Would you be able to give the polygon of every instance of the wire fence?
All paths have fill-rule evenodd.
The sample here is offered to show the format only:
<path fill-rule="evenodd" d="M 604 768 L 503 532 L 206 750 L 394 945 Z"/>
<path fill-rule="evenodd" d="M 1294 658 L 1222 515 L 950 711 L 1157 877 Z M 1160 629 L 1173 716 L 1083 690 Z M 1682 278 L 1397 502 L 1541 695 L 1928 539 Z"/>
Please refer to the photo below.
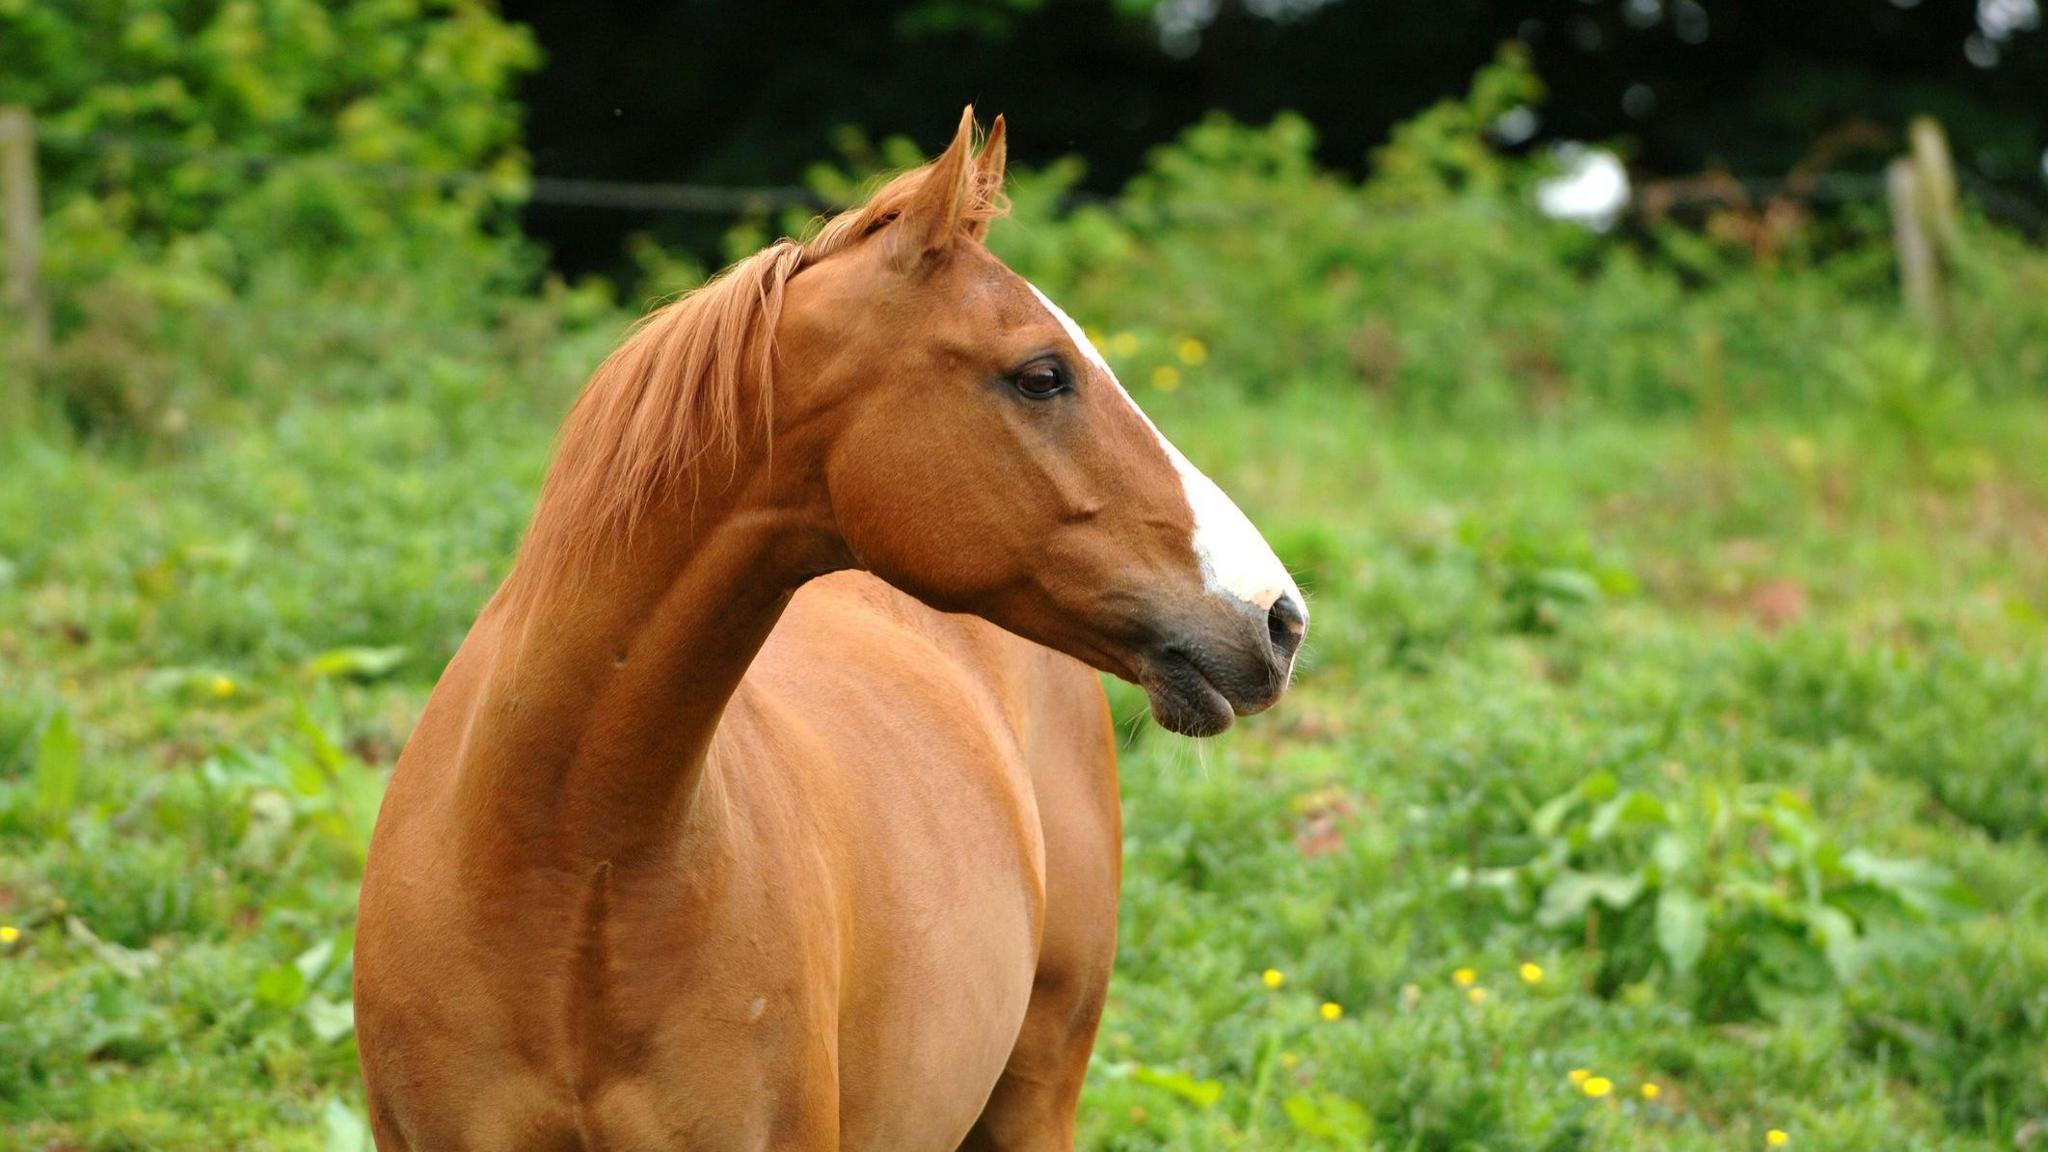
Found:
<path fill-rule="evenodd" d="M 1882 173 L 1833 172 L 1779 177 L 1741 177 L 1720 174 L 1652 180 L 1636 188 L 1637 207 L 1661 209 L 1736 204 L 1764 205 L 1778 199 L 1809 203 L 1835 204 L 1883 201 L 1887 195 L 1887 179 Z M 2048 210 L 2023 196 L 1964 169 L 1956 171 L 1957 181 L 1987 215 L 2035 236 L 2048 235 Z"/>
<path fill-rule="evenodd" d="M 331 172 L 387 187 L 443 191 L 480 191 L 513 201 L 554 206 L 637 211 L 739 215 L 795 208 L 821 210 L 833 207 L 801 186 L 722 186 L 669 182 L 635 182 L 537 175 L 513 178 L 482 172 L 375 163 L 321 156 L 320 163 Z M 42 131 L 37 143 L 57 150 L 94 155 L 123 155 L 150 162 L 171 163 L 199 162 L 259 172 L 307 159 L 297 154 L 219 147 L 203 147 L 110 133 L 72 135 Z"/>
<path fill-rule="evenodd" d="M 124 134 L 39 131 L 27 108 L 0 106 L 0 222 L 7 226 L 0 247 L 0 305 L 25 317 L 31 352 L 48 347 L 51 311 L 39 277 L 41 243 L 37 156 L 43 149 L 85 157 L 114 157 L 133 163 L 199 164 L 256 173 L 303 163 L 317 164 L 320 175 L 402 189 L 483 196 L 504 205 L 748 217 L 795 209 L 818 214 L 845 206 L 796 185 L 729 186 L 676 182 L 644 182 L 437 168 L 222 146 L 202 146 Z M 2048 235 L 2048 212 L 2038 203 L 1954 166 L 1939 123 L 1922 116 L 1911 125 L 1912 149 L 1880 174 L 1808 168 L 1777 177 L 1743 177 L 1716 172 L 1630 184 L 1623 173 L 1611 207 L 1580 217 L 1603 228 L 1624 213 L 1652 223 L 1679 211 L 1719 210 L 1734 226 L 1725 232 L 1770 258 L 1810 219 L 1808 208 L 1821 204 L 1880 203 L 1887 205 L 1906 303 L 1932 325 L 1942 324 L 1942 282 L 1958 251 L 1957 191 L 1967 192 L 1980 210 L 2038 239 Z M 1259 199 L 1146 205 L 1182 224 L 1217 228 L 1254 226 Z M 1102 194 L 1072 189 L 1055 209 L 1115 201 Z"/>
<path fill-rule="evenodd" d="M 327 171 L 386 187 L 431 189 L 446 192 L 481 191 L 513 203 L 563 208 L 727 216 L 761 215 L 792 209 L 823 213 L 845 207 L 798 185 L 727 186 L 680 182 L 643 182 L 537 174 L 512 178 L 488 173 L 320 157 Z M 1882 173 L 1827 172 L 1792 176 L 1738 176 L 1719 174 L 1652 180 L 1637 186 L 1629 209 L 1638 213 L 1726 205 L 1761 205 L 1776 200 L 1821 204 L 1882 202 L 1887 192 Z M 205 147 L 115 133 L 66 134 L 43 131 L 37 143 L 57 150 L 94 155 L 121 155 L 158 163 L 199 162 L 260 172 L 306 159 L 304 155 L 215 146 Z M 2048 236 L 2048 208 L 1965 170 L 1958 179 L 1984 212 L 2035 237 Z M 1229 219 L 1242 203 L 1181 204 L 1188 216 Z M 1074 189 L 1061 206 L 1107 203 L 1114 197 Z"/>

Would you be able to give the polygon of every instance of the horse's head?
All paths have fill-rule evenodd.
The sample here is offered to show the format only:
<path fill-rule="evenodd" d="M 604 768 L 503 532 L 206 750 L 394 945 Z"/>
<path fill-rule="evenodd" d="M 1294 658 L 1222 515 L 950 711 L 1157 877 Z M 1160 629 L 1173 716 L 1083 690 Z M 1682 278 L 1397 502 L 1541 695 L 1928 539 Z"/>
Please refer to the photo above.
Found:
<path fill-rule="evenodd" d="M 983 247 L 987 222 L 999 212 L 1004 150 L 1000 117 L 976 156 L 970 112 L 946 153 L 879 192 L 856 240 L 793 279 L 778 334 L 783 364 L 804 367 L 803 394 L 777 398 L 777 426 L 823 429 L 824 478 L 836 530 L 858 564 L 941 609 L 969 612 L 1144 686 L 1160 723 L 1184 734 L 1211 735 L 1272 704 L 1285 689 L 1307 623 L 1302 593 L 1261 536 L 1229 498 L 1158 433 L 1076 322 Z"/>

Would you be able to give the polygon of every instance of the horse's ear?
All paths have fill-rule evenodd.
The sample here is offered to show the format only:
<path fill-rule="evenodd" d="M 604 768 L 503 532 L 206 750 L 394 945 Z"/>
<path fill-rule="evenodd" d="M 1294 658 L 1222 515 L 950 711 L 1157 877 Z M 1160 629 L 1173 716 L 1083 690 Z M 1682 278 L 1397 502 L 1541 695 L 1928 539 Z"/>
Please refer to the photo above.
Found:
<path fill-rule="evenodd" d="M 974 161 L 971 180 L 972 194 L 978 204 L 1000 204 L 1006 168 L 1006 127 L 1004 117 L 998 113 L 990 127 L 980 153 Z M 966 231 L 978 241 L 984 238 L 995 213 L 991 211 L 969 211 Z"/>
<path fill-rule="evenodd" d="M 975 174 L 972 154 L 974 125 L 972 105 L 963 110 L 956 134 L 946 151 L 927 166 L 925 177 L 901 211 L 895 228 L 894 255 L 898 266 L 913 270 L 948 249 L 959 231 L 974 194 Z"/>

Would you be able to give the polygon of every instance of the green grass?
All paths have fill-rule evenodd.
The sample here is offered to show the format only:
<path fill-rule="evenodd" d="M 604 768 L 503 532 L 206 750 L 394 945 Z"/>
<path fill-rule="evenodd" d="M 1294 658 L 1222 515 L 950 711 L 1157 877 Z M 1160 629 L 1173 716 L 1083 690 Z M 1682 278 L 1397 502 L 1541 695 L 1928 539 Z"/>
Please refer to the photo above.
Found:
<path fill-rule="evenodd" d="M 1575 415 L 1460 426 L 1394 413 L 1363 393 L 1299 390 L 1251 404 L 1209 369 L 1147 403 L 1182 447 L 1238 496 L 1311 590 L 1315 626 L 1298 691 L 1279 709 L 1199 746 L 1144 726 L 1141 696 L 1119 686 L 1128 861 L 1119 965 L 1082 1113 L 1090 1148 L 1760 1148 L 1775 1127 L 1798 1149 L 2010 1148 L 2048 1126 L 2048 546 L 2048 406 L 2026 401 L 1693 419 Z M 311 403 L 162 463 L 20 440 L 0 470 L 0 921 L 21 933 L 0 949 L 0 1147 L 356 1148 L 359 1089 L 344 1009 L 355 881 L 377 791 L 430 686 L 518 541 L 568 379 L 531 401 Z M 1560 908 L 1559 877 L 1631 878 L 1645 894 Z M 1683 889 L 1698 920 L 1661 931 L 1653 901 Z"/>

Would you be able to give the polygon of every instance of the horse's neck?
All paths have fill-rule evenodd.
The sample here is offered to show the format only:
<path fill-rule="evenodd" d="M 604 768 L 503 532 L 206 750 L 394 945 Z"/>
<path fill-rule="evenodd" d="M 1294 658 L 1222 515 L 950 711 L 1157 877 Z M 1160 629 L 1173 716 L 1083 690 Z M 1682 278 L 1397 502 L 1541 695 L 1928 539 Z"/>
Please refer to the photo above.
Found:
<path fill-rule="evenodd" d="M 464 821 L 486 851 L 514 860 L 567 864 L 610 860 L 623 864 L 663 851 L 699 789 L 713 732 L 728 701 L 801 578 L 802 561 L 791 546 L 803 533 L 789 518 L 743 502 L 691 513 L 686 500 L 671 519 L 696 525 L 643 527 L 619 553 L 590 567 L 543 575 L 517 570 L 479 625 L 483 650 L 459 758 L 464 811 L 482 818 Z"/>

